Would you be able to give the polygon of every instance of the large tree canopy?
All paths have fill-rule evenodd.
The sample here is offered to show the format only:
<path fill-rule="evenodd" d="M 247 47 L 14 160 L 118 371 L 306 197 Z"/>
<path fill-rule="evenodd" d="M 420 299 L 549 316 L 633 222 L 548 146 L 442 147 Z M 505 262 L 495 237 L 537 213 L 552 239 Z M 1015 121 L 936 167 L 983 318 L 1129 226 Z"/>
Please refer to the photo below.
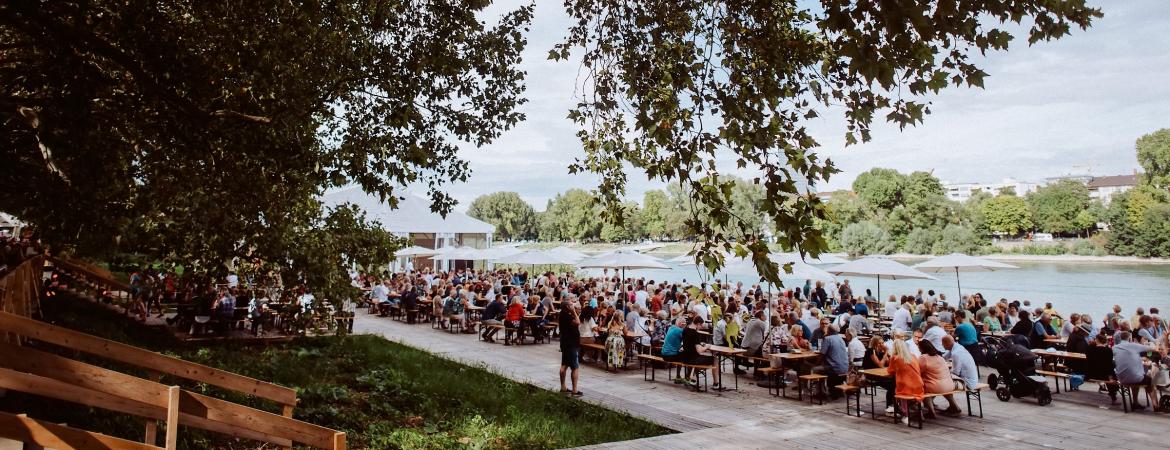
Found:
<path fill-rule="evenodd" d="M 1148 181 L 1155 186 L 1165 188 L 1170 187 L 1170 128 L 1166 128 L 1144 135 L 1137 140 L 1135 144 L 1138 159 L 1144 170 Z"/>
<path fill-rule="evenodd" d="M 868 140 L 871 122 L 879 116 L 903 126 L 920 122 L 929 109 L 922 97 L 950 85 L 981 86 L 986 73 L 974 64 L 973 56 L 1007 48 L 1012 36 L 1001 24 L 1029 21 L 1028 43 L 1061 37 L 1074 27 L 1085 28 L 1101 13 L 1081 0 L 1001 0 L 980 2 L 823 0 L 807 10 L 793 1 L 759 0 L 722 1 L 712 0 L 667 1 L 565 0 L 570 15 L 577 20 L 563 42 L 550 51 L 550 58 L 565 59 L 576 50 L 584 62 L 579 103 L 568 116 L 582 127 L 579 135 L 586 153 L 570 169 L 601 174 L 601 201 L 617 212 L 626 181 L 626 164 L 645 171 L 651 179 L 686 185 L 695 201 L 704 205 L 684 223 L 703 243 L 696 256 L 707 266 L 718 266 L 723 259 L 716 246 L 751 253 L 763 275 L 776 281 L 777 267 L 767 261 L 767 245 L 751 230 L 729 230 L 732 181 L 717 177 L 719 159 L 757 170 L 766 195 L 759 212 L 768 217 L 783 247 L 818 253 L 826 244 L 816 224 L 826 214 L 822 203 L 801 186 L 824 181 L 838 169 L 812 151 L 820 145 L 805 127 L 806 121 L 839 105 L 848 125 L 846 137 L 848 143 Z M 748 245 L 732 246 L 731 239 Z"/>
<path fill-rule="evenodd" d="M 0 2 L 0 191 L 0 208 L 36 225 L 49 242 L 74 245 L 81 254 L 99 254 L 118 249 L 217 265 L 238 256 L 299 264 L 300 239 L 314 229 L 351 229 L 325 219 L 316 198 L 326 188 L 353 183 L 394 203 L 395 186 L 416 183 L 429 186 L 434 209 L 447 212 L 454 203 L 440 185 L 468 177 L 467 163 L 455 155 L 459 141 L 483 146 L 519 120 L 523 74 L 516 69 L 532 7 L 504 14 L 494 26 L 483 23 L 476 16 L 489 2 L 241 1 L 59 1 Z M 323 244 L 318 258 L 362 255 L 349 249 L 333 249 Z M 374 228 L 358 215 L 348 214 L 337 219 L 367 232 Z"/>
<path fill-rule="evenodd" d="M 537 229 L 536 215 L 533 208 L 515 192 L 497 192 L 478 196 L 468 208 L 468 214 L 472 217 L 483 220 L 496 226 L 496 234 L 502 239 L 508 240 L 517 239 L 531 239 L 536 237 Z"/>
<path fill-rule="evenodd" d="M 296 237 L 326 225 L 314 197 L 329 187 L 353 183 L 392 201 L 398 184 L 425 183 L 436 209 L 446 211 L 453 204 L 440 185 L 468 177 L 467 163 L 455 153 L 457 142 L 485 145 L 519 120 L 523 74 L 516 69 L 532 7 L 503 14 L 493 26 L 476 19 L 488 2 L 259 1 L 255 2 L 26 0 L 0 3 L 0 158 L 0 189 L 17 194 L 0 197 L 0 208 L 37 225 L 52 242 L 73 242 L 82 253 L 104 253 L 118 237 L 123 248 L 196 261 L 218 261 L 242 255 L 295 263 Z M 566 9 L 576 21 L 550 56 L 563 59 L 576 49 L 582 58 L 581 99 L 569 117 L 580 125 L 585 155 L 569 169 L 599 173 L 601 212 L 619 219 L 630 215 L 621 205 L 627 165 L 644 171 L 650 179 L 667 181 L 690 213 L 675 235 L 695 236 L 704 244 L 697 255 L 708 267 L 722 263 L 718 245 L 751 254 L 766 277 L 778 279 L 760 235 L 774 228 L 783 247 L 816 253 L 826 246 L 817 224 L 827 213 L 806 186 L 824 181 L 838 169 L 813 151 L 819 147 L 804 122 L 837 107 L 848 124 L 847 143 L 867 140 L 875 116 L 904 125 L 918 123 L 929 110 L 923 96 L 950 85 L 980 86 L 986 74 L 971 61 L 976 53 L 1006 49 L 1012 36 L 998 26 L 1007 22 L 1028 22 L 1028 42 L 1057 38 L 1101 15 L 1082 0 L 908 1 L 863 2 L 824 0 L 807 11 L 790 0 L 668 1 L 566 0 Z M 721 158 L 758 173 L 750 182 L 765 194 L 751 214 L 768 218 L 765 227 L 735 208 L 736 180 L 717 175 Z M 580 238 L 601 228 L 582 218 L 560 224 L 565 238 Z M 369 229 L 360 215 L 346 214 L 347 223 Z"/>

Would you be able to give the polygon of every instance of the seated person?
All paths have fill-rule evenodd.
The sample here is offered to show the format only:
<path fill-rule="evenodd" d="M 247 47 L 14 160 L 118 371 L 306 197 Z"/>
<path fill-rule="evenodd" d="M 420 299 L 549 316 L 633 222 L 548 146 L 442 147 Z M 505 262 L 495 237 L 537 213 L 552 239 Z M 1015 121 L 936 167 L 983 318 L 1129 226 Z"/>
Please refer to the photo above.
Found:
<path fill-rule="evenodd" d="M 1083 367 L 1085 378 L 1094 380 L 1105 381 L 1112 381 L 1117 380 L 1113 369 L 1115 368 L 1112 349 L 1108 345 L 1108 341 L 1109 337 L 1103 333 L 1099 333 L 1091 342 L 1085 353 L 1086 359 Z M 1115 403 L 1118 390 L 1117 384 L 1106 384 L 1107 391 L 1112 401 Z"/>
<path fill-rule="evenodd" d="M 894 378 L 895 386 L 895 395 L 912 397 L 919 400 L 923 399 L 925 391 L 917 357 L 909 350 L 907 342 L 902 339 L 894 339 L 889 358 L 887 358 L 889 374 Z M 907 402 L 899 401 L 898 410 L 905 412 L 909 411 Z M 903 416 L 902 422 L 907 425 L 910 418 Z"/>
<path fill-rule="evenodd" d="M 1132 341 L 1132 334 L 1126 330 L 1119 333 L 1120 342 L 1115 342 L 1113 349 L 1116 378 L 1121 384 L 1130 386 L 1134 401 L 1130 408 L 1137 410 L 1141 410 L 1145 408 L 1137 399 L 1141 388 L 1145 388 L 1150 405 L 1158 405 L 1158 394 L 1155 389 L 1152 379 L 1143 360 L 1143 355 L 1157 355 L 1153 358 L 1156 362 L 1162 360 L 1157 348 L 1145 345 Z M 1154 406 L 1154 412 L 1163 412 L 1161 407 Z"/>
<path fill-rule="evenodd" d="M 844 340 L 836 325 L 831 325 L 822 341 L 819 350 L 822 355 L 823 365 L 814 367 L 812 372 L 827 375 L 827 386 L 834 387 L 844 383 L 850 367 L 848 345 Z M 835 389 L 830 389 L 830 398 L 835 399 L 839 396 L 839 391 Z"/>
<path fill-rule="evenodd" d="M 950 405 L 942 414 L 950 416 L 958 416 L 961 411 L 955 401 L 952 393 L 955 389 L 955 384 L 951 376 L 946 360 L 942 357 L 942 353 L 937 349 L 931 341 L 924 339 L 919 342 L 919 348 L 922 354 L 919 358 L 919 367 L 925 393 L 930 393 L 934 394 L 945 393 L 945 397 Z M 933 418 L 934 414 L 934 407 L 933 402 L 926 402 L 927 416 Z"/>
<path fill-rule="evenodd" d="M 494 336 L 500 331 L 496 328 L 489 328 L 489 325 L 503 325 L 503 321 L 505 309 L 500 297 L 497 297 L 487 305 L 481 315 L 481 335 L 484 341 L 491 343 L 495 342 Z"/>
<path fill-rule="evenodd" d="M 707 351 L 707 344 L 701 342 L 703 337 L 698 333 L 698 329 L 703 326 L 704 321 L 701 316 L 696 316 L 688 327 L 683 330 L 682 342 L 682 347 L 679 353 L 679 358 L 686 363 L 694 365 L 714 365 L 714 356 L 706 355 Z M 712 388 L 719 390 L 723 389 L 720 376 L 720 370 L 709 370 L 713 382 Z M 697 374 L 694 383 L 697 383 Z M 692 382 L 688 379 L 688 383 Z"/>

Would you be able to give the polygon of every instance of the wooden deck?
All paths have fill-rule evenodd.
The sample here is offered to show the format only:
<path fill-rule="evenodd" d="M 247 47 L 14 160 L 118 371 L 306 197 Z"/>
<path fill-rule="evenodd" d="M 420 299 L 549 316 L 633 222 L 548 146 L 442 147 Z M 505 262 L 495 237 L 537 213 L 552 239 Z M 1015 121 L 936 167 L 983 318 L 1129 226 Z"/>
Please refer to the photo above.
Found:
<path fill-rule="evenodd" d="M 861 418 L 844 415 L 845 402 L 841 400 L 820 406 L 768 395 L 766 389 L 753 385 L 749 377 L 740 377 L 739 391 L 695 393 L 671 383 L 660 369 L 657 382 L 643 381 L 641 369 L 609 374 L 597 366 L 583 364 L 580 376 L 583 400 L 641 417 L 680 432 L 676 434 L 597 446 L 593 448 L 651 449 L 708 448 L 796 448 L 825 449 L 848 448 L 998 449 L 1035 448 L 1092 449 L 1112 448 L 1141 449 L 1166 448 L 1166 430 L 1170 428 L 1170 415 L 1139 413 L 1123 414 L 1119 404 L 1109 408 L 1107 396 L 1097 394 L 1095 385 L 1084 385 L 1085 391 L 1055 395 L 1052 406 L 1040 407 L 1030 398 L 1001 402 L 990 392 L 984 393 L 984 418 L 940 418 L 927 421 L 923 430 L 871 419 L 866 411 Z M 374 334 L 468 364 L 479 366 L 513 379 L 553 390 L 557 389 L 558 344 L 511 346 L 484 343 L 472 334 L 452 334 L 436 331 L 426 324 L 411 325 L 358 312 L 354 332 Z M 878 396 L 878 414 L 882 414 L 882 397 Z M 862 409 L 868 409 L 868 398 L 862 397 Z M 726 384 L 731 384 L 731 373 L 726 373 Z M 964 409 L 965 400 L 958 399 Z"/>

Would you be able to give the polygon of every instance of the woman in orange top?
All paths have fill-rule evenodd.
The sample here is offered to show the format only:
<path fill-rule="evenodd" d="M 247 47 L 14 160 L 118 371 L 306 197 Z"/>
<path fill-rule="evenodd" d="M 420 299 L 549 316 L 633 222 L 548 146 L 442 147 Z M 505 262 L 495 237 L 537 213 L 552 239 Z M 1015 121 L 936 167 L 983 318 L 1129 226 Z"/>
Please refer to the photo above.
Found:
<path fill-rule="evenodd" d="M 924 395 L 924 387 L 920 372 L 918 361 L 909 350 L 906 343 L 903 339 L 896 339 L 888 363 L 888 371 L 895 380 L 895 392 L 897 396 L 910 396 L 922 401 Z M 907 401 L 899 401 L 899 409 L 905 413 L 909 412 Z M 908 425 L 909 421 L 908 416 L 903 416 L 902 421 Z"/>

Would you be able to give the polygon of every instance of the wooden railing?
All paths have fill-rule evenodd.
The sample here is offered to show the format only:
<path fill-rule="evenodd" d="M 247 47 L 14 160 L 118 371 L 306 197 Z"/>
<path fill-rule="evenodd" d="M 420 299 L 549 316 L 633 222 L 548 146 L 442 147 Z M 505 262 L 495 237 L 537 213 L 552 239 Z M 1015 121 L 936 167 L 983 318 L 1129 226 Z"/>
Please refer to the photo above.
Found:
<path fill-rule="evenodd" d="M 16 415 L 0 412 L 0 438 L 4 438 L 35 445 L 43 448 L 66 449 L 107 449 L 130 450 L 162 450 L 161 447 L 127 440 L 28 418 L 23 415 Z"/>
<path fill-rule="evenodd" d="M 292 410 L 296 403 L 296 391 L 281 386 L 179 359 L 7 313 L 0 313 L 0 330 L 107 359 L 144 368 L 154 375 L 148 380 L 31 349 L 10 345 L 0 345 L 0 387 L 129 414 L 147 419 L 145 444 L 155 445 L 156 421 L 167 421 L 167 449 L 173 448 L 174 433 L 179 428 L 174 423 L 238 437 L 266 442 L 287 448 L 296 443 L 332 450 L 345 450 L 345 433 L 292 419 Z M 270 400 L 282 405 L 282 416 L 158 383 L 159 375 L 168 375 Z"/>
<path fill-rule="evenodd" d="M 29 317 L 39 299 L 42 288 L 42 279 L 45 258 L 41 256 L 35 256 L 26 260 L 9 273 L 0 279 L 0 311 Z"/>

